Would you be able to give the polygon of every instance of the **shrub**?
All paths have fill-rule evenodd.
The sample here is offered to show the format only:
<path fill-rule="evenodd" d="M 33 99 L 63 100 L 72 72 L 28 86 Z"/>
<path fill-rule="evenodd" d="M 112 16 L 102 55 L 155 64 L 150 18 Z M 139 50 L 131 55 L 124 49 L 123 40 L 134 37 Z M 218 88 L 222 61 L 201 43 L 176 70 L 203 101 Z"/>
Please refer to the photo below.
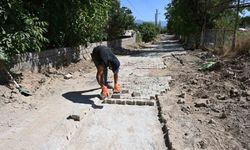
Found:
<path fill-rule="evenodd" d="M 33 14 L 29 13 L 23 6 L 24 3 L 22 1 L 14 0 L 4 0 L 0 2 L 0 35 L 0 60 L 8 61 L 6 60 L 13 55 L 29 51 L 40 51 L 44 44 L 45 43 L 49 41 L 42 35 L 47 31 L 47 23 L 43 21 L 41 21 L 38 17 Z"/>
<path fill-rule="evenodd" d="M 140 25 L 139 24 L 138 29 L 142 36 L 142 40 L 145 42 L 149 42 L 153 40 L 157 35 L 157 31 L 156 26 L 152 23 L 144 23 Z"/>

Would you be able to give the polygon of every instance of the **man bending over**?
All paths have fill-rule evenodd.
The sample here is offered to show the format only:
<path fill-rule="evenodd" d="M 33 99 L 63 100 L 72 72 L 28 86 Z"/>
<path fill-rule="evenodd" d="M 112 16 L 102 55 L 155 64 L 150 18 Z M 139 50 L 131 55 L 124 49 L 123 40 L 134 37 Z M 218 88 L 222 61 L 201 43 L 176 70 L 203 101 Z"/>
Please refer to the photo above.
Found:
<path fill-rule="evenodd" d="M 120 63 L 116 56 L 112 53 L 111 49 L 105 46 L 98 46 L 94 48 L 92 53 L 91 55 L 93 62 L 94 62 L 97 69 L 97 73 L 96 76 L 97 81 L 101 87 L 102 90 L 101 93 L 102 98 L 108 97 L 108 79 L 107 81 L 108 75 L 108 68 L 113 71 L 114 75 L 114 85 L 113 92 L 116 93 L 120 93 L 121 91 L 121 90 L 118 84 L 118 75 L 119 71 Z"/>

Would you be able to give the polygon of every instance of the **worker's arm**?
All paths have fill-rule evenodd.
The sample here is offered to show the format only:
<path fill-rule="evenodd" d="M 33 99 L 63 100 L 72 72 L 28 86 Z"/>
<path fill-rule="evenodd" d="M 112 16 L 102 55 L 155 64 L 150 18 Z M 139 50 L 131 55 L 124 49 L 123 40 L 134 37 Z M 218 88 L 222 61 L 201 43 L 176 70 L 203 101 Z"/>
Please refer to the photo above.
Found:
<path fill-rule="evenodd" d="M 97 68 L 97 72 L 96 77 L 98 84 L 102 87 L 104 85 L 103 81 L 104 67 L 103 65 L 99 65 Z"/>

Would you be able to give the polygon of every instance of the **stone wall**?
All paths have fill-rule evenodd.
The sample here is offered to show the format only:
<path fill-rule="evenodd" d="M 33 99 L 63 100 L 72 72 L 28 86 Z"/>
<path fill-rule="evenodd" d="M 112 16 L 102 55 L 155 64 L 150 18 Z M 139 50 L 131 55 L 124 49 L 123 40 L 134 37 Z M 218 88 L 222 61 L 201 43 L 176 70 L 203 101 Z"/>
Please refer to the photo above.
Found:
<path fill-rule="evenodd" d="M 121 49 L 129 45 L 135 44 L 136 40 L 135 35 L 134 37 L 116 40 L 114 41 L 108 41 L 93 43 L 89 44 L 88 47 L 82 46 L 81 46 L 74 48 L 71 47 L 48 50 L 37 53 L 25 53 L 17 56 L 13 58 L 12 62 L 11 71 L 15 72 L 22 71 L 42 72 L 46 71 L 50 68 L 56 68 L 60 67 L 64 65 L 67 65 L 73 62 L 76 62 L 80 60 L 91 60 L 91 56 L 90 55 L 94 47 L 98 46 L 99 45 L 103 45 L 116 49 Z"/>

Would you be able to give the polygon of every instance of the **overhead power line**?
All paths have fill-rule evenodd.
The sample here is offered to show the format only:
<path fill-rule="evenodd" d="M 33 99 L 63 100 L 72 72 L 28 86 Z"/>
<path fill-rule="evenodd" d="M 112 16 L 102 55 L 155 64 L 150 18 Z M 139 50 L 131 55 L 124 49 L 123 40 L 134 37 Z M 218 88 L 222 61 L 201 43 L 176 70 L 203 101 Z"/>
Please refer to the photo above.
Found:
<path fill-rule="evenodd" d="M 131 0 L 127 0 L 127 1 L 130 5 L 138 14 L 142 19 L 143 17 L 141 14 L 134 6 L 130 1 Z"/>

